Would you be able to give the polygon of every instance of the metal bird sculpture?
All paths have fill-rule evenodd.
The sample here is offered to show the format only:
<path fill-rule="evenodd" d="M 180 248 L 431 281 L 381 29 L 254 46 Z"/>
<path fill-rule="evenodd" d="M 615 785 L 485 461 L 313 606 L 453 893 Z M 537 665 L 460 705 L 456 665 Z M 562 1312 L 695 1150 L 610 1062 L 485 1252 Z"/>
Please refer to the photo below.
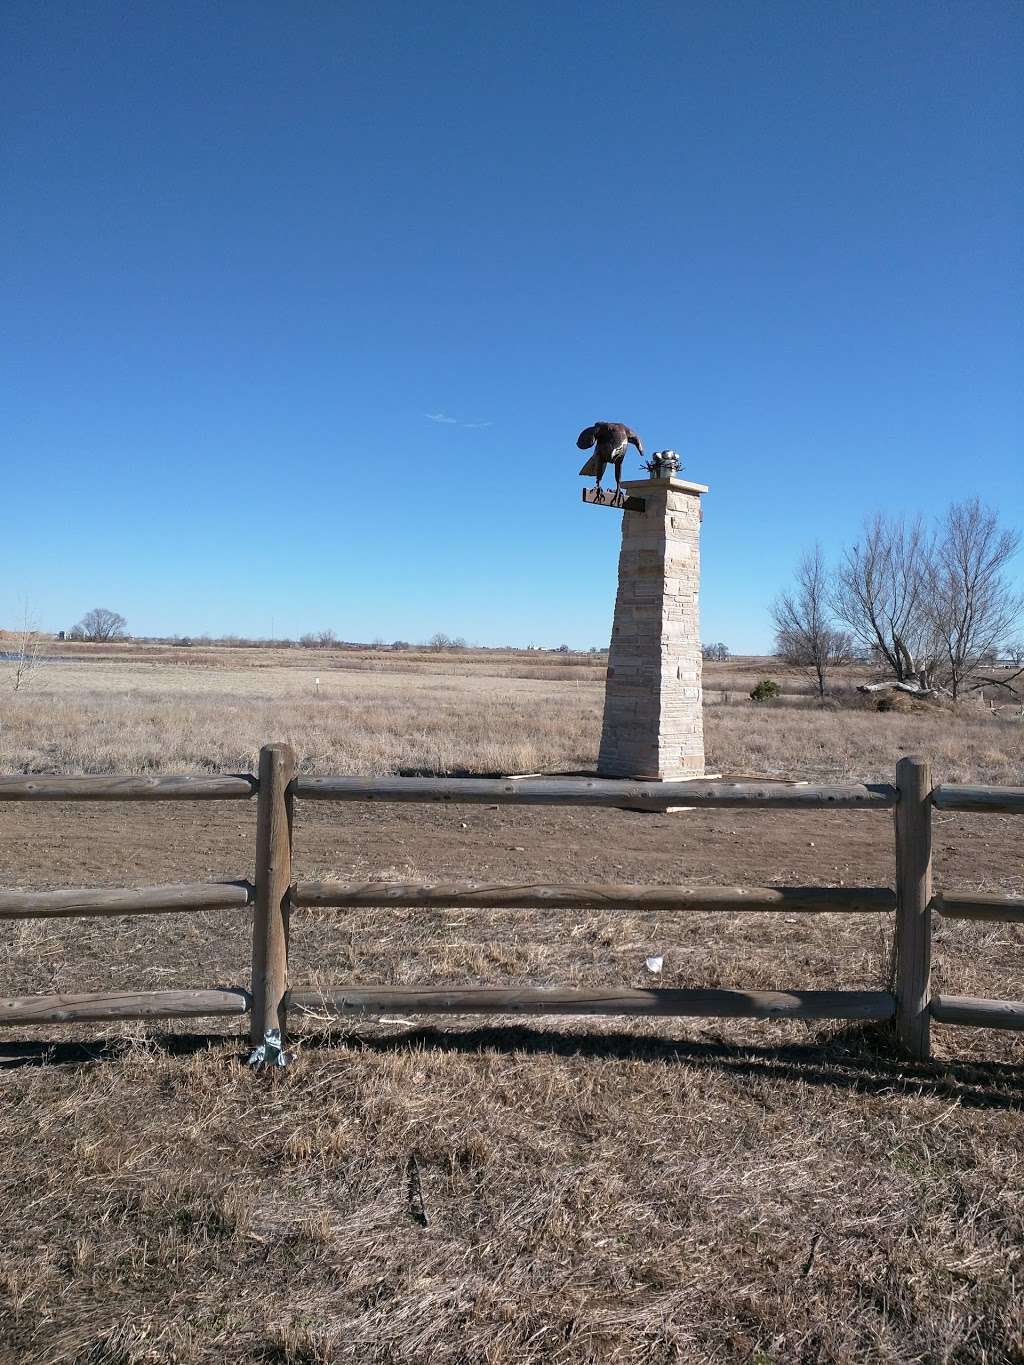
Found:
<path fill-rule="evenodd" d="M 588 449 L 594 446 L 594 452 L 580 471 L 581 476 L 595 476 L 597 488 L 601 488 L 601 482 L 608 464 L 614 465 L 616 494 L 620 489 L 622 464 L 628 445 L 632 444 L 642 457 L 643 449 L 640 438 L 628 427 L 620 423 L 598 422 L 583 430 L 577 439 L 578 449 Z"/>

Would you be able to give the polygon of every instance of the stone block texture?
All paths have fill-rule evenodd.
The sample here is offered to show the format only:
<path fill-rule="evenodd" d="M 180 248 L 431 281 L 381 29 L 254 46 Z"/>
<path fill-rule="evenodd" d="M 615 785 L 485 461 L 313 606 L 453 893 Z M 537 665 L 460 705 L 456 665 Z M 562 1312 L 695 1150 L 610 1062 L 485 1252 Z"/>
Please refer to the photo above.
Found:
<path fill-rule="evenodd" d="M 601 776 L 671 780 L 704 775 L 705 768 L 702 707 L 702 665 L 699 622 L 699 542 L 702 496 L 674 478 L 629 481 L 627 492 L 645 499 L 644 513 L 623 511 L 617 594 L 610 650 L 598 771 Z"/>

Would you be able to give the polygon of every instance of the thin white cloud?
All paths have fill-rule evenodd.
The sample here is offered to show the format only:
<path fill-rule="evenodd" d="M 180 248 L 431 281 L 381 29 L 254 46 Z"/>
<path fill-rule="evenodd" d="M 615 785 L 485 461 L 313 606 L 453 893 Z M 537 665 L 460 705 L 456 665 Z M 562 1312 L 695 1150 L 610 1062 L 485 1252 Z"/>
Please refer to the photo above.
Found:
<path fill-rule="evenodd" d="M 493 421 L 478 421 L 468 422 L 457 419 L 439 411 L 435 413 L 423 413 L 427 419 L 435 423 L 456 425 L 468 429 L 480 429 L 489 427 L 493 425 Z"/>

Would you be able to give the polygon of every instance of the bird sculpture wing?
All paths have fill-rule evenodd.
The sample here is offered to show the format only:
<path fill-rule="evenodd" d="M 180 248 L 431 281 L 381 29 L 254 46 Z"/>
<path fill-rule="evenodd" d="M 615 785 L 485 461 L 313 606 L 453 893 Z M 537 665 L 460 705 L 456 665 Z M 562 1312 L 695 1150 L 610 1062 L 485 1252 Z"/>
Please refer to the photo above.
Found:
<path fill-rule="evenodd" d="M 596 450 L 580 472 L 580 476 L 594 476 L 600 479 L 609 461 L 616 461 L 616 469 L 621 468 L 621 460 L 627 443 L 632 443 L 643 456 L 643 450 L 640 438 L 630 428 L 618 423 L 599 422 L 583 430 L 577 439 L 577 448 L 588 449 L 596 445 Z"/>

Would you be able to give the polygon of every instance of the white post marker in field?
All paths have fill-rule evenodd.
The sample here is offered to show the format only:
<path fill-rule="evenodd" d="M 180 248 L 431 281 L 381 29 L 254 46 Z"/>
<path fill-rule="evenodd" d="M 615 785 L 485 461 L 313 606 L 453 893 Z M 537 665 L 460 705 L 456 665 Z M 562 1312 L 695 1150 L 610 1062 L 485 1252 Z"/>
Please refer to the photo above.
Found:
<path fill-rule="evenodd" d="M 619 499 L 608 493 L 599 499 L 593 489 L 584 490 L 584 502 L 622 509 L 622 534 L 615 613 L 609 653 L 602 735 L 597 768 L 600 777 L 663 780 L 705 777 L 699 608 L 701 498 L 708 487 L 682 479 L 671 471 L 663 476 L 623 482 Z"/>

